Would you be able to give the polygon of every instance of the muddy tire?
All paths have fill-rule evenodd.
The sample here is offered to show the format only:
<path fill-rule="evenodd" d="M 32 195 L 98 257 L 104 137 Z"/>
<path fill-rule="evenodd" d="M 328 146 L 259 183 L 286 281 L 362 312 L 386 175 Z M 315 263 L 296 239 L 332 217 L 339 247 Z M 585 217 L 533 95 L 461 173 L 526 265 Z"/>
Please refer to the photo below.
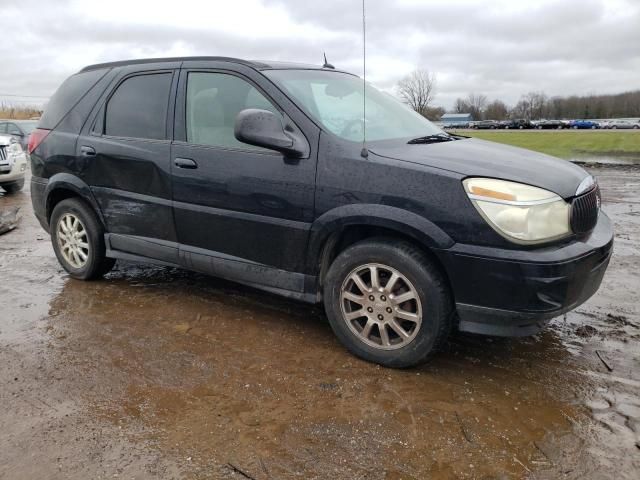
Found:
<path fill-rule="evenodd" d="M 2 187 L 8 195 L 9 194 L 13 194 L 23 189 L 25 181 L 24 179 L 11 183 L 3 185 L 2 186 Z"/>
<path fill-rule="evenodd" d="M 92 280 L 100 277 L 112 269 L 115 263 L 115 259 L 107 258 L 105 254 L 104 230 L 92 208 L 79 198 L 71 198 L 62 201 L 56 205 L 52 213 L 50 223 L 51 239 L 56 256 L 63 267 L 73 278 L 84 280 Z"/>
<path fill-rule="evenodd" d="M 329 268 L 324 286 L 324 300 L 325 310 L 334 333 L 347 349 L 360 358 L 392 368 L 402 368 L 414 366 L 426 361 L 445 344 L 452 325 L 452 300 L 448 286 L 441 272 L 422 251 L 410 243 L 390 238 L 376 238 L 359 242 L 340 253 Z"/>

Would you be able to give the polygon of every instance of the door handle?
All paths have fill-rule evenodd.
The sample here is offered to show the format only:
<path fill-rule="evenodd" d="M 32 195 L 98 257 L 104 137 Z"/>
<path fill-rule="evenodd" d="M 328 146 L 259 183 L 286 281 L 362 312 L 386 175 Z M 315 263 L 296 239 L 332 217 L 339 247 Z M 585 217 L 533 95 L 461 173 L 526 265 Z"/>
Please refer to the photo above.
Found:
<path fill-rule="evenodd" d="M 174 159 L 174 163 L 177 167 L 187 169 L 194 169 L 198 168 L 198 167 L 197 163 L 193 160 L 188 158 L 179 158 L 179 157 Z"/>
<path fill-rule="evenodd" d="M 89 146 L 81 146 L 80 149 L 81 154 L 84 156 L 96 156 L 96 151 L 93 147 Z"/>

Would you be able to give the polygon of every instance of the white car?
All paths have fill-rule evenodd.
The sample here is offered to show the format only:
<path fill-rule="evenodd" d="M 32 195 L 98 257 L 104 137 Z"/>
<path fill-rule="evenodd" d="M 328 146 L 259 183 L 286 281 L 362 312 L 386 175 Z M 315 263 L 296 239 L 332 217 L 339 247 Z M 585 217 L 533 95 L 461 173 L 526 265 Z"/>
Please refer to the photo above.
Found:
<path fill-rule="evenodd" d="M 15 193 L 23 188 L 25 181 L 25 174 L 27 167 L 27 156 L 18 142 L 9 135 L 0 135 L 0 187 L 8 193 Z"/>

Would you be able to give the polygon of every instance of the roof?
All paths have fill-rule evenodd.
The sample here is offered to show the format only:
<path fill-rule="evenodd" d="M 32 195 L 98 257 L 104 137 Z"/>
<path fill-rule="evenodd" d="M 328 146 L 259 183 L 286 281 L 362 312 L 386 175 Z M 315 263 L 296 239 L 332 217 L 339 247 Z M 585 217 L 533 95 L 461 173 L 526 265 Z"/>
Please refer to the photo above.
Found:
<path fill-rule="evenodd" d="M 214 56 L 194 56 L 190 57 L 149 58 L 135 59 L 95 64 L 84 67 L 80 72 L 83 72 L 105 68 L 109 68 L 140 64 L 157 63 L 163 63 L 189 61 L 213 61 L 235 63 L 245 65 L 259 70 L 276 69 L 313 69 L 324 70 L 321 65 L 308 64 L 289 62 L 252 60 L 246 60 L 232 57 Z"/>
<path fill-rule="evenodd" d="M 471 113 L 446 113 L 442 115 L 441 119 L 463 119 L 471 117 Z"/>

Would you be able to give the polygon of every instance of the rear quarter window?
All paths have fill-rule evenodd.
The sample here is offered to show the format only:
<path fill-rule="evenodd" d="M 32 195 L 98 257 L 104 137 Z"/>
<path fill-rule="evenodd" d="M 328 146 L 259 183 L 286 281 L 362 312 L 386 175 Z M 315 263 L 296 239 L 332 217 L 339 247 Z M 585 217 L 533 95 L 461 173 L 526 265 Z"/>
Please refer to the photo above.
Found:
<path fill-rule="evenodd" d="M 107 73 L 108 69 L 99 69 L 75 74 L 70 77 L 62 84 L 51 98 L 47 105 L 39 123 L 39 128 L 50 129 L 55 128 L 91 88 Z"/>

